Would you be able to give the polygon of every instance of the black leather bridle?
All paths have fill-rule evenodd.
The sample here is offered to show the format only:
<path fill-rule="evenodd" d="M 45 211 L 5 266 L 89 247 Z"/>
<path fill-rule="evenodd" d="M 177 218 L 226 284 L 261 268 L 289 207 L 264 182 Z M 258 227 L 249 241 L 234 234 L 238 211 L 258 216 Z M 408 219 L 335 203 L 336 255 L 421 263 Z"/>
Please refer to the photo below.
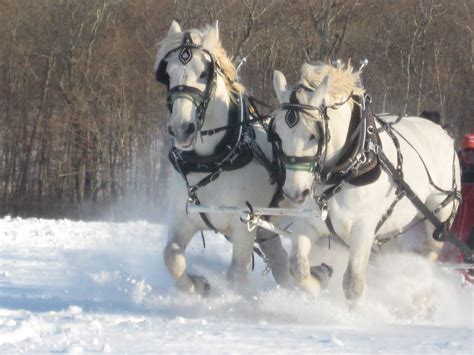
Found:
<path fill-rule="evenodd" d="M 284 165 L 286 170 L 305 171 L 315 174 L 320 170 L 322 159 L 324 158 L 328 141 L 328 131 L 327 122 L 328 118 L 324 104 L 319 107 L 300 103 L 296 96 L 296 94 L 299 89 L 303 89 L 309 91 L 313 91 L 313 90 L 303 85 L 299 85 L 292 90 L 289 102 L 280 105 L 280 110 L 286 110 L 285 121 L 290 128 L 292 128 L 299 122 L 301 113 L 314 117 L 314 112 L 318 112 L 323 119 L 324 124 L 319 121 L 316 124 L 316 128 L 319 133 L 318 149 L 315 155 L 309 156 L 289 156 L 285 154 L 282 148 L 281 142 L 279 142 L 280 158 Z"/>
<path fill-rule="evenodd" d="M 185 32 L 183 38 L 182 44 L 178 47 L 171 50 L 163 57 L 158 66 L 156 72 L 156 80 L 161 83 L 167 86 L 168 90 L 167 97 L 167 109 L 172 114 L 173 103 L 178 98 L 184 98 L 190 100 L 196 107 L 197 131 L 200 131 L 203 125 L 208 105 L 215 91 L 218 73 L 222 72 L 214 55 L 208 50 L 197 44 L 193 43 L 190 32 Z M 167 58 L 172 54 L 179 51 L 178 56 L 179 60 L 185 65 L 193 58 L 193 49 L 197 49 L 207 54 L 210 60 L 210 65 L 208 71 L 206 86 L 204 91 L 187 85 L 177 85 L 170 89 L 170 79 L 167 70 Z"/>
<path fill-rule="evenodd" d="M 309 89 L 306 85 L 300 84 L 293 89 L 290 96 L 290 102 L 279 105 L 281 110 L 286 110 L 285 121 L 290 128 L 294 127 L 300 119 L 301 113 L 314 117 L 318 113 L 321 119 L 316 121 L 316 128 L 318 132 L 319 139 L 317 152 L 312 156 L 288 156 L 284 153 L 280 142 L 280 157 L 283 162 L 286 169 L 289 170 L 311 172 L 314 176 L 315 182 L 319 183 L 323 183 L 330 178 L 331 172 L 326 170 L 325 166 L 327 150 L 327 146 L 331 138 L 328 122 L 330 118 L 328 114 L 328 109 L 337 109 L 349 101 L 352 97 L 352 93 L 344 100 L 328 106 L 323 102 L 319 107 L 300 103 L 296 96 L 297 90 L 302 89 L 308 91 L 314 91 L 313 87 Z"/>

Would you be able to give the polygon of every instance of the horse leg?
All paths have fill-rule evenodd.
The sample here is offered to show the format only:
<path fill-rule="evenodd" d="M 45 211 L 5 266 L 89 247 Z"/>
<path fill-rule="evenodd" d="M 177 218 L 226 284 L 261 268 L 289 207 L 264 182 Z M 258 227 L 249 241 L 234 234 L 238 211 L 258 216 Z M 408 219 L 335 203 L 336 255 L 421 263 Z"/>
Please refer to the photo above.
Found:
<path fill-rule="evenodd" d="M 239 220 L 233 227 L 232 240 L 233 246 L 231 263 L 228 272 L 227 277 L 233 288 L 240 289 L 249 285 L 249 275 L 254 242 L 255 240 L 255 231 L 249 232 L 246 225 Z"/>
<path fill-rule="evenodd" d="M 436 241 L 433 237 L 433 235 L 435 228 L 433 224 L 429 221 L 427 219 L 424 223 L 425 236 L 423 236 L 421 248 L 421 254 L 428 260 L 434 262 L 436 261 L 444 243 L 439 241 Z"/>
<path fill-rule="evenodd" d="M 266 261 L 272 272 L 272 274 L 277 284 L 284 287 L 289 287 L 291 278 L 289 271 L 288 255 L 282 245 L 280 236 L 274 233 L 261 228 L 257 229 L 257 240 L 261 240 L 259 245 L 267 260 Z"/>
<path fill-rule="evenodd" d="M 444 243 L 438 241 L 433 238 L 433 233 L 435 229 L 434 225 L 430 222 L 427 219 L 424 223 L 425 232 L 426 232 L 421 251 L 422 255 L 426 257 L 429 261 L 436 261 Z M 435 193 L 430 195 L 425 202 L 426 206 L 431 210 L 435 210 L 445 197 L 443 194 Z M 453 208 L 457 209 L 457 202 L 453 202 L 456 204 L 455 206 L 451 203 L 446 206 L 439 211 L 435 216 L 441 221 L 446 221 L 450 216 L 453 210 Z"/>
<path fill-rule="evenodd" d="M 186 264 L 185 249 L 192 238 L 195 232 L 184 228 L 184 230 L 179 230 L 179 228 L 174 228 L 170 233 L 168 242 L 163 252 L 164 261 L 172 277 L 174 278 L 177 288 L 183 291 L 196 294 L 205 295 L 209 293 L 210 287 L 208 282 L 204 277 L 200 276 L 191 275 L 186 272 Z"/>
<path fill-rule="evenodd" d="M 322 287 L 319 273 L 311 271 L 309 260 L 309 254 L 311 250 L 312 244 L 311 240 L 306 236 L 301 233 L 294 238 L 292 246 L 292 254 L 290 260 L 290 272 L 301 288 L 305 291 L 315 296 L 319 295 Z"/>
<path fill-rule="evenodd" d="M 350 233 L 350 247 L 348 264 L 343 279 L 343 289 L 347 300 L 351 302 L 356 302 L 362 296 L 365 286 L 366 276 L 368 263 L 372 245 L 375 237 L 374 234 L 375 227 L 373 226 L 365 220 L 358 220 L 352 227 Z"/>

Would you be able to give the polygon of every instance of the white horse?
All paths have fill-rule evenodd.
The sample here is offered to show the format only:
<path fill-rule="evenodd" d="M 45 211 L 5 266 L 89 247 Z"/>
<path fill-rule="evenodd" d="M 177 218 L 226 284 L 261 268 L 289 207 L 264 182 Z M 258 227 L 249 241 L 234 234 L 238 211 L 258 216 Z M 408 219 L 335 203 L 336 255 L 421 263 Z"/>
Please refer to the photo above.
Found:
<path fill-rule="evenodd" d="M 229 237 L 233 244 L 232 260 L 228 272 L 228 278 L 234 286 L 247 285 L 256 231 L 249 231 L 238 215 L 222 214 L 187 214 L 186 205 L 188 201 L 208 206 L 227 205 L 245 207 L 246 200 L 256 206 L 265 207 L 269 205 L 276 190 L 276 184 L 270 184 L 268 171 L 247 153 L 252 133 L 243 133 L 242 116 L 247 109 L 242 102 L 243 88 L 236 80 L 236 70 L 220 43 L 217 23 L 200 30 L 182 31 L 178 23 L 173 21 L 166 37 L 161 41 L 154 67 L 158 80 L 168 85 L 168 108 L 170 112 L 168 131 L 173 141 L 172 156 L 175 169 L 173 179 L 172 217 L 169 224 L 168 242 L 163 254 L 165 263 L 178 288 L 191 293 L 204 294 L 209 290 L 208 280 L 201 276 L 191 275 L 187 270 L 185 248 L 197 231 L 204 229 L 215 229 Z M 280 237 L 275 237 L 260 244 L 277 282 L 283 284 L 290 279 L 287 255 L 281 244 Z M 254 129 L 256 136 L 255 140 L 269 158 L 273 155 L 264 130 Z"/>
<path fill-rule="evenodd" d="M 322 218 L 306 219 L 298 218 L 294 220 L 292 241 L 293 246 L 290 258 L 290 271 L 301 287 L 309 292 L 317 294 L 320 289 L 320 280 L 309 266 L 308 255 L 317 238 L 336 234 L 349 245 L 349 258 L 343 281 L 343 288 L 348 301 L 357 301 L 363 293 L 369 257 L 375 239 L 383 240 L 404 231 L 423 216 L 408 198 L 401 195 L 396 199 L 397 184 L 389 173 L 378 164 L 365 175 L 369 181 L 363 182 L 364 175 L 356 181 L 355 176 L 364 169 L 371 154 L 376 164 L 380 149 L 422 201 L 432 210 L 439 207 L 435 214 L 440 221 L 450 223 L 458 205 L 456 189 L 460 181 L 460 170 L 452 138 L 438 125 L 420 117 L 405 117 L 385 116 L 375 122 L 361 119 L 351 122 L 353 110 L 363 110 L 364 89 L 360 85 L 359 73 L 353 73 L 351 65 L 335 67 L 321 63 L 314 65 L 306 64 L 302 66 L 300 81 L 290 89 L 283 74 L 278 71 L 274 71 L 273 84 L 281 107 L 276 111 L 273 129 L 280 138 L 283 158 L 286 166 L 286 179 L 283 189 L 286 196 L 295 206 L 309 208 L 321 208 Z M 432 237 L 434 228 L 430 221 L 423 221 L 426 233 L 417 250 L 434 261 L 443 244 Z M 350 146 L 345 144 L 349 139 L 355 143 Z M 373 134 L 379 132 L 380 142 Z M 396 142 L 401 146 L 397 155 Z M 359 138 L 365 136 L 365 140 L 361 143 Z M 393 123 L 386 126 L 383 121 Z M 392 206 L 393 213 L 387 213 Z"/>

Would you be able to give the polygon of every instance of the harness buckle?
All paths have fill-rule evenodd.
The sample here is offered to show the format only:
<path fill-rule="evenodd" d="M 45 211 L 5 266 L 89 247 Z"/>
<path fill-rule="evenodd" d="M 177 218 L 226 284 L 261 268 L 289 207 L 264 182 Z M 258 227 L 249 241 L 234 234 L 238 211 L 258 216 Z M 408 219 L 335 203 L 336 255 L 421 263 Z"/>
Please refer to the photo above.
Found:
<path fill-rule="evenodd" d="M 371 140 L 369 140 L 368 143 L 367 148 L 369 151 L 373 151 L 376 155 L 378 155 L 381 149 L 381 146 L 377 144 L 376 144 Z"/>
<path fill-rule="evenodd" d="M 198 189 L 199 188 L 195 185 L 193 185 L 188 187 L 188 195 L 191 199 L 191 196 L 194 200 L 195 199 L 196 193 Z"/>
<path fill-rule="evenodd" d="M 326 221 L 326 220 L 328 216 L 328 205 L 326 197 L 324 195 L 320 195 L 317 199 L 316 201 L 320 209 L 321 213 L 321 217 L 322 221 Z"/>
<path fill-rule="evenodd" d="M 320 175 L 320 179 L 322 184 L 326 184 L 330 179 L 332 177 L 332 173 L 331 172 L 327 172 L 324 177 L 323 175 L 322 177 L 322 172 Z"/>
<path fill-rule="evenodd" d="M 196 194 L 188 194 L 188 198 L 186 202 L 185 211 L 186 215 L 190 214 L 189 213 L 189 206 L 193 206 L 198 205 L 197 200 Z M 188 192 L 189 193 L 189 189 Z"/>
<path fill-rule="evenodd" d="M 321 206 L 321 217 L 322 221 L 326 221 L 326 220 L 328 216 L 328 208 L 327 201 L 325 204 Z"/>
<path fill-rule="evenodd" d="M 252 138 L 249 134 L 245 132 L 243 135 L 243 143 L 250 145 L 252 144 L 254 140 Z"/>
<path fill-rule="evenodd" d="M 316 171 L 314 171 L 314 185 L 318 184 L 322 184 L 323 179 L 322 178 L 321 174 Z"/>

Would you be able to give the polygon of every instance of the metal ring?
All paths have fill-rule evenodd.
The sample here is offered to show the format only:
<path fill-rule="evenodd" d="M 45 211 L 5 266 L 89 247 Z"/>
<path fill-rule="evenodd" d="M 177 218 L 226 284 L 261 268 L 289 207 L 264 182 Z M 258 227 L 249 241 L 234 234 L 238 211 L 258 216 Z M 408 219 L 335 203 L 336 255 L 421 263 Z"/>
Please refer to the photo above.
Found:
<path fill-rule="evenodd" d="M 357 157 L 357 161 L 361 164 L 363 164 L 367 162 L 367 157 L 364 151 L 363 153 L 362 153 Z"/>
<path fill-rule="evenodd" d="M 374 127 L 370 125 L 367 127 L 367 133 L 372 134 L 375 132 Z"/>

